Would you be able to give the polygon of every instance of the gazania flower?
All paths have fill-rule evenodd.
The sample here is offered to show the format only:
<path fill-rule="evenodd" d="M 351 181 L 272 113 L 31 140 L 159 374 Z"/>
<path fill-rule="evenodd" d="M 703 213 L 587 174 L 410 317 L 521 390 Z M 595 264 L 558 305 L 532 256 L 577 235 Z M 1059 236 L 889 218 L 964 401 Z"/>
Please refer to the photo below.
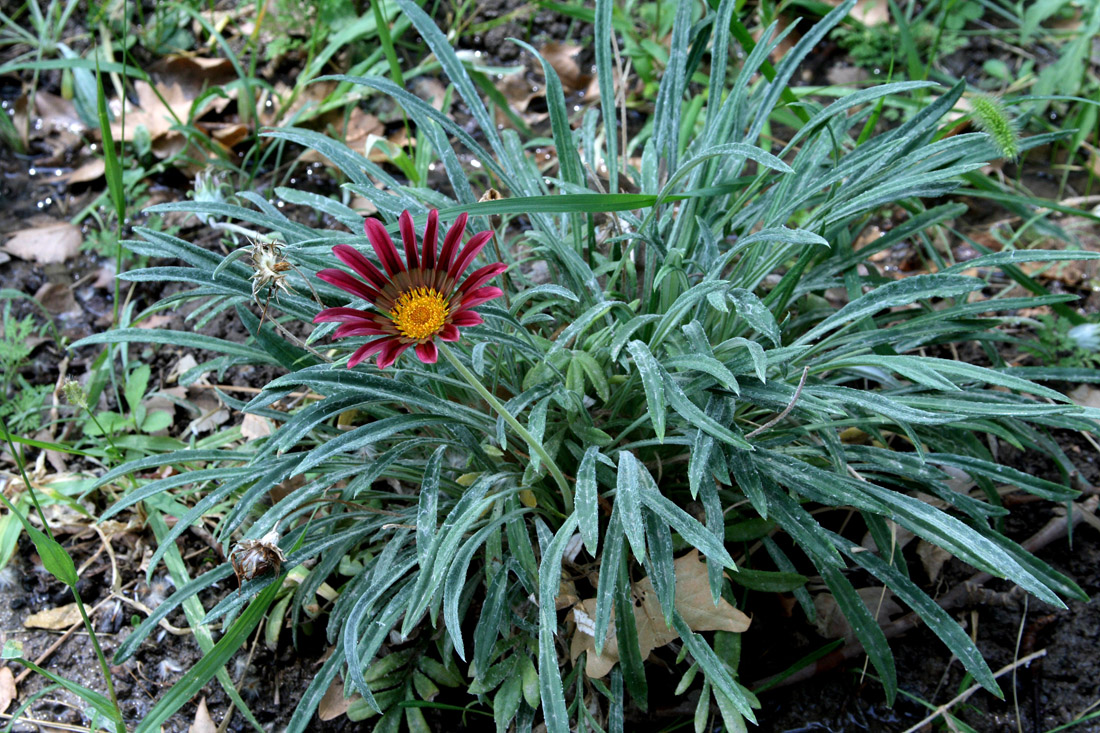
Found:
<path fill-rule="evenodd" d="M 363 279 L 358 279 L 341 270 L 327 269 L 318 273 L 319 278 L 369 302 L 376 311 L 339 307 L 323 309 L 314 319 L 314 323 L 341 322 L 333 337 L 380 336 L 355 350 L 347 364 L 350 369 L 376 353 L 378 368 L 385 368 L 412 345 L 422 363 L 435 363 L 438 356 L 435 338 L 450 342 L 459 340 L 459 328 L 479 325 L 483 320 L 472 308 L 502 295 L 502 289 L 484 284 L 507 268 L 503 263 L 490 264 L 476 270 L 460 283 L 461 277 L 493 234 L 487 231 L 474 234 L 460 251 L 460 245 L 467 221 L 467 214 L 460 215 L 445 236 L 441 253 L 437 254 L 438 213 L 434 209 L 429 213 L 421 251 L 417 252 L 417 242 L 411 215 L 406 211 L 398 218 L 405 255 L 404 263 L 384 226 L 376 218 L 365 219 L 365 232 L 385 270 L 385 275 L 358 251 L 348 245 L 338 245 L 332 249 L 336 256 Z"/>

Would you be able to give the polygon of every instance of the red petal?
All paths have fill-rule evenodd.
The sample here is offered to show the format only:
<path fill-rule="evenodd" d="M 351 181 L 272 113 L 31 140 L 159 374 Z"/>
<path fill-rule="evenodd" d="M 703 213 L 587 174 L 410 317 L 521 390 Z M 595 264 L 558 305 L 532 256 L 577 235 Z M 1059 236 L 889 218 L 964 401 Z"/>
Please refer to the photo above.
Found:
<path fill-rule="evenodd" d="M 372 323 L 346 323 L 337 328 L 333 335 L 334 338 L 382 335 L 393 335 L 392 331 L 386 330 Z"/>
<path fill-rule="evenodd" d="M 384 369 L 392 364 L 412 343 L 401 343 L 398 339 L 387 340 L 387 345 L 380 351 L 376 362 L 379 369 Z"/>
<path fill-rule="evenodd" d="M 349 245 L 338 245 L 333 248 L 334 255 L 377 289 L 383 288 L 386 283 L 386 279 L 376 267 L 359 252 Z"/>
<path fill-rule="evenodd" d="M 445 236 L 442 250 L 439 261 L 436 266 L 437 269 L 445 272 L 449 270 L 452 259 L 466 227 L 468 216 L 464 211 L 455 221 Z"/>
<path fill-rule="evenodd" d="M 433 341 L 425 341 L 417 345 L 415 349 L 416 354 L 422 363 L 428 364 L 432 364 L 436 363 L 438 356 L 437 349 Z"/>
<path fill-rule="evenodd" d="M 508 266 L 503 263 L 494 263 L 496 264 L 487 265 L 474 271 L 463 283 L 458 290 L 459 293 L 464 293 L 478 288 L 486 282 L 506 270 Z"/>
<path fill-rule="evenodd" d="M 490 231 L 485 231 L 474 235 L 467 243 L 465 247 L 456 259 L 455 263 L 448 269 L 448 275 L 452 278 L 457 279 L 467 268 L 491 237 L 493 233 Z"/>
<path fill-rule="evenodd" d="M 322 310 L 313 320 L 314 323 L 335 322 L 350 322 L 358 320 L 366 320 L 371 318 L 373 314 L 367 311 L 345 307 L 333 307 Z"/>
<path fill-rule="evenodd" d="M 374 304 L 379 297 L 379 293 L 362 282 L 342 270 L 327 269 L 318 272 L 318 278 L 354 295 L 361 297 Z"/>
<path fill-rule="evenodd" d="M 353 368 L 363 361 L 384 348 L 390 343 L 397 341 L 396 337 L 387 337 L 373 341 L 358 348 L 352 355 L 348 363 L 348 369 Z"/>
<path fill-rule="evenodd" d="M 469 327 L 478 325 L 483 323 L 483 318 L 479 313 L 469 310 L 462 310 L 455 314 L 451 319 L 452 324 L 459 327 Z"/>
<path fill-rule="evenodd" d="M 417 252 L 417 244 L 415 230 L 411 215 L 408 210 L 404 210 L 399 218 L 399 227 L 405 251 L 406 261 L 408 268 L 412 270 L 419 268 L 419 260 Z"/>
<path fill-rule="evenodd" d="M 481 288 L 468 292 L 462 299 L 460 307 L 463 310 L 472 308 L 503 295 L 503 291 L 499 288 L 490 286 Z"/>
<path fill-rule="evenodd" d="M 444 325 L 439 334 L 439 338 L 443 341 L 448 342 L 454 342 L 459 340 L 460 336 L 459 329 L 454 325 L 450 323 Z"/>
<path fill-rule="evenodd" d="M 426 270 L 431 270 L 435 268 L 436 264 L 438 219 L 438 212 L 435 208 L 429 212 L 422 246 L 423 248 L 422 267 Z"/>
<path fill-rule="evenodd" d="M 404 271 L 405 267 L 401 262 L 398 253 L 390 236 L 383 224 L 376 219 L 368 218 L 365 222 L 365 232 L 388 275 L 392 277 L 397 273 Z"/>

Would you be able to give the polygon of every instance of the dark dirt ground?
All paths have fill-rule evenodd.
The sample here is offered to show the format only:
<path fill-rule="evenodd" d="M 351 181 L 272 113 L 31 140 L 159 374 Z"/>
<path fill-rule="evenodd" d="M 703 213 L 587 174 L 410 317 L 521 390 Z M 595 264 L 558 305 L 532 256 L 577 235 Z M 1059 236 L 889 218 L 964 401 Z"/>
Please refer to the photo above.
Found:
<path fill-rule="evenodd" d="M 1100 531 L 1081 523 L 1072 541 L 1058 540 L 1037 555 L 1078 582 L 1091 599 L 1060 609 L 1002 594 L 991 599 L 976 598 L 954 613 L 975 636 L 994 671 L 1031 651 L 1048 650 L 1045 658 L 1001 680 L 1005 703 L 982 691 L 951 711 L 979 731 L 1045 732 L 1072 719 L 1100 699 Z M 878 683 L 861 677 L 862 657 L 854 662 L 796 685 L 761 694 L 760 731 L 901 731 L 923 719 L 929 710 L 903 695 L 888 709 Z M 228 665 L 253 713 L 272 731 L 283 727 L 326 650 L 321 635 L 302 634 L 296 651 L 285 629 L 274 652 L 258 643 L 250 663 L 244 650 Z M 74 340 L 105 328 L 110 322 L 113 295 L 108 285 L 95 282 L 95 273 L 110 264 L 97 254 L 86 252 L 61 265 L 34 266 L 16 259 L 0 263 L 0 286 L 34 294 L 50 283 L 71 287 L 73 300 L 53 314 L 65 339 Z M 98 185 L 66 186 L 27 172 L 54 152 L 42 150 L 23 158 L 4 150 L 0 152 L 0 236 L 20 227 L 34 215 L 70 216 L 99 194 Z M 23 629 L 27 615 L 70 602 L 66 589 L 44 573 L 31 545 L 23 540 L 12 562 L 0 575 L 0 638 L 22 640 L 26 657 L 33 659 L 57 639 L 58 633 Z M 155 700 L 202 656 L 193 639 L 162 631 L 145 641 L 134 658 L 112 670 L 125 713 L 137 722 Z M 958 694 L 964 672 L 929 630 L 921 628 L 893 640 L 900 690 L 938 706 Z M 741 672 L 748 679 L 765 678 L 825 643 L 797 611 L 789 619 L 766 607 L 755 609 L 754 627 L 746 637 L 746 656 Z M 98 535 L 88 529 L 61 537 L 80 567 L 93 556 L 81 588 L 88 605 L 103 604 L 94 619 L 109 657 L 129 633 L 133 608 L 108 596 L 111 569 Z M 124 595 L 150 607 L 173 590 L 160 574 L 150 588 L 139 569 L 152 534 L 137 528 L 113 539 Z M 678 681 L 655 665 L 650 669 L 651 714 L 628 713 L 628 727 L 640 731 L 666 729 L 689 721 L 696 699 L 662 699 L 658 691 L 672 689 Z M 79 629 L 43 663 L 50 669 L 89 687 L 103 689 L 88 637 Z M 527 36 L 532 26 L 510 21 L 472 39 L 472 49 L 489 53 L 494 63 L 515 63 L 519 53 L 502 39 Z M 87 722 L 73 696 L 56 692 L 35 706 L 33 718 L 78 727 Z M 40 343 L 22 374 L 32 384 L 53 384 L 64 355 L 52 341 Z M 229 702 L 216 682 L 211 684 L 164 727 L 166 731 L 188 731 L 199 698 L 204 697 L 216 723 Z M 1044 503 L 1021 506 L 1007 527 L 1014 538 L 1026 539 L 1053 516 L 1057 508 Z M 193 576 L 222 560 L 200 536 L 188 532 L 178 543 Z M 583 38 L 586 28 L 551 13 L 539 12 L 532 23 L 545 38 Z M 1100 483 L 1094 448 L 1074 436 L 1063 435 L 1063 443 L 1089 482 Z M 820 82 L 845 65 L 834 47 L 826 47 L 802 75 L 803 82 Z M 496 0 L 479 6 L 477 21 L 491 21 L 515 7 L 513 0 Z M 940 582 L 940 595 L 973 573 L 952 559 Z M 69 171 L 90 155 L 84 141 L 50 164 Z M 891 254 L 884 268 L 901 273 L 914 266 L 912 249 Z M 163 379 L 179 355 L 162 351 L 154 360 L 154 380 Z M 240 325 L 224 317 L 207 326 L 208 333 L 245 335 Z M 207 609 L 236 587 L 232 578 L 200 597 Z M 129 296 L 146 306 L 156 301 L 165 291 L 143 284 Z M 1016 455 L 1008 463 L 1054 479 L 1051 466 L 1030 464 L 1030 457 Z M 259 386 L 272 375 L 231 373 L 227 383 Z M 79 374 L 96 354 L 89 349 L 67 362 L 69 374 Z M 21 699 L 44 686 L 44 681 L 33 674 L 18 684 Z M 155 191 L 168 199 L 184 197 L 178 176 Z M 359 730 L 359 725 L 340 719 L 315 726 L 322 731 Z M 13 300 L 13 311 L 18 317 L 32 311 L 27 303 Z M 175 627 L 187 626 L 181 610 L 166 619 Z M 434 720 L 438 730 L 456 730 L 454 721 Z M 1100 731 L 1100 721 L 1077 726 L 1076 731 Z M 582 70 L 592 63 L 583 50 L 577 57 Z M 227 729 L 247 729 L 239 714 Z M 185 228 L 183 237 L 204 237 L 198 229 Z M 168 327 L 189 328 L 178 314 Z M 914 559 L 914 577 L 924 572 Z M 748 659 L 758 659 L 759 675 Z M 993 582 L 996 592 L 1009 590 Z"/>

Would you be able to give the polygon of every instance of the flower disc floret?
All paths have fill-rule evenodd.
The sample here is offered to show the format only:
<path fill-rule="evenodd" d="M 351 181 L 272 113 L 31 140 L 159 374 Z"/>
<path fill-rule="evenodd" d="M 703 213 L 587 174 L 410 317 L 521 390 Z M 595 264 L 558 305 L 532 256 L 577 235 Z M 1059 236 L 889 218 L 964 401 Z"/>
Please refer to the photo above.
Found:
<path fill-rule="evenodd" d="M 468 216 L 460 214 L 445 236 L 441 250 L 437 252 L 438 212 L 433 210 L 429 212 L 420 252 L 411 215 L 405 210 L 398 219 L 405 257 L 403 261 L 386 228 L 377 219 L 367 219 L 363 227 L 382 269 L 350 245 L 338 245 L 332 249 L 337 258 L 354 271 L 358 278 L 342 270 L 327 269 L 317 273 L 320 279 L 368 302 L 373 310 L 344 307 L 326 308 L 315 317 L 314 323 L 339 322 L 334 337 L 379 336 L 355 350 L 348 362 L 349 369 L 377 353 L 377 367 L 386 368 L 411 345 L 422 362 L 433 363 L 439 358 L 435 340 L 458 341 L 460 328 L 481 324 L 481 316 L 471 309 L 503 294 L 500 288 L 485 284 L 507 268 L 503 263 L 493 263 L 475 270 L 466 279 L 461 278 L 493 234 L 487 231 L 475 234 L 462 246 Z"/>
<path fill-rule="evenodd" d="M 433 288 L 419 288 L 400 294 L 390 315 L 399 332 L 409 338 L 418 340 L 435 337 L 446 324 L 446 319 L 449 314 L 449 303 Z"/>

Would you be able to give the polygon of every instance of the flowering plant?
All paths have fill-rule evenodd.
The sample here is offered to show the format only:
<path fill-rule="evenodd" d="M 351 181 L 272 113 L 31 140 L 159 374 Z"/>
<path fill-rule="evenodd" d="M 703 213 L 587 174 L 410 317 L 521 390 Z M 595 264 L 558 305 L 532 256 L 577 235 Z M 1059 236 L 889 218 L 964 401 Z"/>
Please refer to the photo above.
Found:
<path fill-rule="evenodd" d="M 302 346 L 273 333 L 248 307 L 255 301 L 249 269 L 166 233 L 141 230 L 136 253 L 182 259 L 198 272 L 172 266 L 126 274 L 129 279 L 173 277 L 199 283 L 192 295 L 235 307 L 252 338 L 246 345 L 187 333 L 127 328 L 81 342 L 157 341 L 220 352 L 205 369 L 226 369 L 248 362 L 285 370 L 248 403 L 223 399 L 278 427 L 250 443 L 174 453 L 106 474 L 99 483 L 164 464 L 204 464 L 202 469 L 147 481 L 121 498 L 104 516 L 189 482 L 207 479 L 213 487 L 160 536 L 150 569 L 193 521 L 218 513 L 218 538 L 258 539 L 277 529 L 295 582 L 245 581 L 240 596 L 224 596 L 202 621 L 236 617 L 218 648 L 241 644 L 272 602 L 303 634 L 325 626 L 331 648 L 287 728 L 306 731 L 320 700 L 349 698 L 348 716 L 379 715 L 381 730 L 428 729 L 422 711 L 443 686 L 462 686 L 490 706 L 498 729 L 530 730 L 539 717 L 551 733 L 583 728 L 622 730 L 629 705 L 634 715 L 674 686 L 648 683 L 672 671 L 682 674 L 678 690 L 697 689 L 696 727 L 720 714 L 728 730 L 743 729 L 759 705 L 752 683 L 777 670 L 741 651 L 741 636 L 753 637 L 739 609 L 769 594 L 792 592 L 807 619 L 817 614 L 811 591 L 830 595 L 893 701 L 898 680 L 885 634 L 852 584 L 873 576 L 911 607 L 981 685 L 1000 690 L 972 639 L 908 569 L 914 560 L 895 540 L 904 529 L 974 566 L 1012 580 L 1049 604 L 1086 595 L 1073 583 L 1000 533 L 1002 483 L 1047 499 L 1067 501 L 1077 496 L 1066 484 L 999 467 L 988 446 L 998 439 L 1048 452 L 1071 475 L 1069 460 L 1048 436 L 1052 428 L 1096 431 L 1093 413 L 1004 363 L 993 369 L 926 356 L 925 349 L 969 341 L 992 344 L 996 317 L 978 315 L 999 308 L 1062 306 L 1067 297 L 1005 298 L 975 302 L 994 282 L 967 275 L 1028 259 L 1057 260 L 1093 255 L 1042 251 L 992 253 L 955 266 L 935 246 L 966 209 L 960 202 L 926 207 L 924 197 L 945 197 L 963 175 L 978 174 L 991 152 L 985 134 L 941 135 L 940 122 L 962 95 L 962 85 L 939 94 L 901 127 L 869 137 L 867 119 L 885 98 L 932 86 L 920 81 L 877 85 L 818 108 L 809 98 L 782 113 L 807 116 L 784 146 L 758 146 L 798 66 L 855 3 L 847 0 L 799 40 L 771 75 L 761 72 L 780 40 L 773 27 L 748 51 L 734 79 L 726 79 L 732 0 L 695 23 L 691 3 L 680 3 L 653 125 L 640 134 L 644 150 L 620 150 L 612 71 L 612 3 L 596 0 L 601 124 L 594 110 L 574 130 L 556 72 L 541 58 L 557 159 L 557 180 L 528 158 L 515 132 L 499 130 L 447 38 L 412 0 L 396 0 L 452 80 L 482 134 L 478 138 L 403 88 L 378 77 L 340 78 L 397 100 L 441 157 L 454 199 L 424 185 L 395 180 L 384 167 L 311 130 L 277 129 L 271 137 L 319 149 L 382 220 L 368 219 L 333 198 L 276 188 L 276 194 L 339 218 L 353 232 L 365 226 L 363 249 L 346 244 L 350 235 L 291 221 L 264 197 L 243 193 L 250 206 L 185 202 L 158 206 L 253 222 L 280 234 L 294 269 L 278 304 L 283 320 L 338 324 L 335 337 L 372 339 L 354 349 L 348 367 L 375 355 L 381 369 L 412 346 L 421 363 L 386 374 L 334 366 L 308 344 L 330 330 L 325 325 Z M 507 216 L 522 233 L 496 262 L 461 279 L 491 235 L 480 232 L 461 245 L 468 214 L 458 215 L 437 256 L 438 205 L 445 217 L 465 210 L 474 219 Z M 895 282 L 875 270 L 873 254 L 906 242 L 943 267 Z M 118 652 L 122 660 L 156 628 L 163 615 L 231 572 L 227 563 L 192 581 L 138 626 Z M 502 200 L 473 204 L 481 180 L 468 178 L 451 141 L 460 141 L 506 194 Z M 901 222 L 857 249 L 882 208 L 899 204 Z M 681 105 L 708 51 L 711 79 L 697 106 Z M 453 341 L 485 314 L 492 337 L 471 345 Z M 511 265 L 503 306 L 488 302 L 502 294 L 487 282 Z M 315 274 L 324 305 L 301 295 Z M 370 308 L 328 305 L 350 292 Z M 382 221 L 401 231 L 404 262 Z M 411 217 L 426 216 L 420 248 Z M 330 267 L 330 250 L 355 275 Z M 608 173 L 590 189 L 589 171 Z"/>

